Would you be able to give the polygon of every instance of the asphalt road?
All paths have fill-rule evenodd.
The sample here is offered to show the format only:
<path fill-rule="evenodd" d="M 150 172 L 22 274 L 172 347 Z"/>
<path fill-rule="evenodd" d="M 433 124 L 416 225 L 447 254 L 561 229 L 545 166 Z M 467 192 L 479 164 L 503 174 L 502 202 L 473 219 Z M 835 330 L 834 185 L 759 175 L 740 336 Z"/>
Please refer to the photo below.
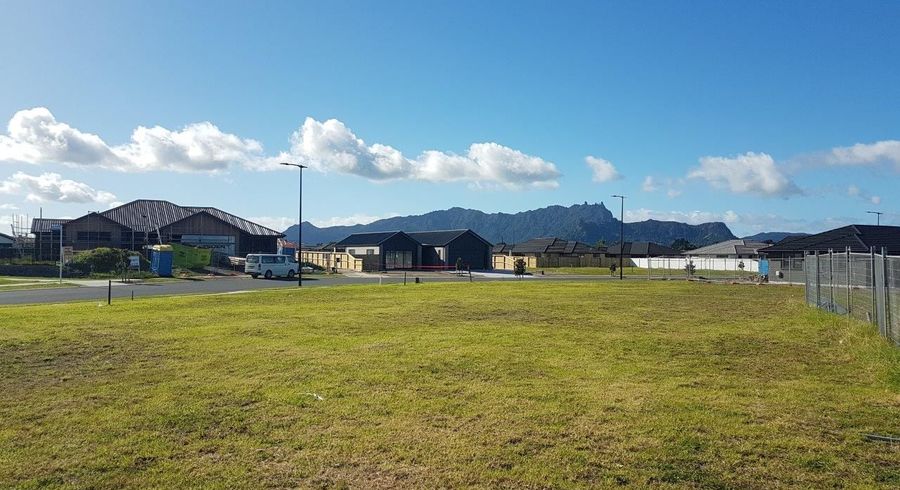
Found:
<path fill-rule="evenodd" d="M 254 279 L 244 276 L 238 277 L 209 278 L 201 280 L 177 280 L 162 282 L 123 284 L 114 284 L 112 288 L 113 302 L 117 299 L 130 299 L 133 291 L 135 298 L 158 296 L 197 294 L 216 294 L 275 288 L 297 288 L 296 281 Z M 9 291 L 0 291 L 0 305 L 55 303 L 82 301 L 92 301 L 103 302 L 107 301 L 107 287 L 94 287 L 82 286 L 56 288 Z M 316 276 L 305 278 L 302 287 L 317 287 L 356 284 L 394 284 L 403 282 L 402 273 L 380 276 L 376 275 L 356 277 L 340 276 Z M 408 275 L 407 281 L 413 282 L 415 276 L 420 276 L 423 282 L 468 282 L 469 278 L 446 274 L 424 273 Z M 584 276 L 550 276 L 538 278 L 530 278 L 525 280 L 582 280 L 603 279 L 602 277 Z M 516 279 L 476 276 L 472 279 L 477 282 L 514 280 Z"/>

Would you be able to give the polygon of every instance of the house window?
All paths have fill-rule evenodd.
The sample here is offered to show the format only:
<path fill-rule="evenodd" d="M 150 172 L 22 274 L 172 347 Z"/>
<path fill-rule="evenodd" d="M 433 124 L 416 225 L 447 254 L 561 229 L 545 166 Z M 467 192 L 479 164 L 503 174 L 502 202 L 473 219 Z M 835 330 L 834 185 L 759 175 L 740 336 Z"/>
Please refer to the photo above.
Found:
<path fill-rule="evenodd" d="M 93 242 L 102 241 L 111 241 L 111 232 L 77 232 L 77 241 L 89 241 Z"/>
<path fill-rule="evenodd" d="M 375 253 L 374 249 L 366 249 L 366 255 L 374 255 Z"/>

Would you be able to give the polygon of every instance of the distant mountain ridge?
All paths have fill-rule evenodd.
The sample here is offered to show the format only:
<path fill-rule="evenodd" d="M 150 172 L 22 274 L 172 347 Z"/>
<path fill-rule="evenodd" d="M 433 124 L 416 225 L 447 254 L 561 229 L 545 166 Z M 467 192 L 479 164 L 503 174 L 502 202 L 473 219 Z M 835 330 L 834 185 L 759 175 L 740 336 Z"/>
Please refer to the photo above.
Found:
<path fill-rule="evenodd" d="M 308 222 L 302 222 L 304 244 L 327 243 L 340 240 L 353 233 L 391 230 L 424 231 L 469 228 L 491 242 L 519 243 L 535 237 L 556 237 L 593 244 L 600 240 L 610 244 L 619 240 L 619 222 L 602 202 L 598 204 L 577 204 L 568 207 L 557 205 L 516 213 L 485 213 L 481 211 L 456 207 L 419 215 L 388 218 L 361 225 L 318 227 Z M 680 237 L 700 246 L 736 238 L 724 223 L 714 222 L 692 225 L 679 222 L 649 220 L 639 222 L 625 223 L 625 241 L 650 241 L 667 245 Z M 289 240 L 296 241 L 298 237 L 297 226 L 293 225 L 284 231 Z"/>

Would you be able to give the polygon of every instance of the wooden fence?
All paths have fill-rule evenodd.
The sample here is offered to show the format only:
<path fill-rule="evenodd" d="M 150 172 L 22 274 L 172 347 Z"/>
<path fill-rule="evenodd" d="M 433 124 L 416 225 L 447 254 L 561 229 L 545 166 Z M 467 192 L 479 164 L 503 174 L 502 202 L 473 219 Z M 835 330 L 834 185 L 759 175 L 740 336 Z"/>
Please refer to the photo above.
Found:
<path fill-rule="evenodd" d="M 362 272 L 364 269 L 364 262 L 362 258 L 358 258 L 348 253 L 344 252 L 306 251 L 301 251 L 301 262 L 310 263 L 329 271 L 333 269 L 340 271 L 349 271 Z"/>

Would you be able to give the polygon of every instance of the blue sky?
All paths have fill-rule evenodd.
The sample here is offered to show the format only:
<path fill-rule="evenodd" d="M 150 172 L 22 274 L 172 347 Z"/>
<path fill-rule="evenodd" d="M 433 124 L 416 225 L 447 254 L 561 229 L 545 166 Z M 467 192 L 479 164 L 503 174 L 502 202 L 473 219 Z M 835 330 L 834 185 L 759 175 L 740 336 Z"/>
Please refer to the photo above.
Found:
<path fill-rule="evenodd" d="M 160 198 L 187 205 L 212 205 L 280 228 L 296 221 L 296 174 L 272 165 L 285 158 L 313 166 L 304 176 L 304 218 L 318 224 L 345 223 L 460 206 L 488 211 L 515 212 L 548 205 L 603 201 L 617 212 L 609 194 L 626 193 L 626 221 L 654 218 L 693 222 L 724 221 L 739 235 L 768 230 L 815 231 L 850 222 L 873 222 L 867 210 L 883 210 L 882 223 L 900 224 L 900 65 L 900 38 L 896 36 L 897 2 L 707 2 L 257 2 L 0 2 L 0 211 L 6 224 L 11 214 L 74 216 L 137 198 Z"/>

